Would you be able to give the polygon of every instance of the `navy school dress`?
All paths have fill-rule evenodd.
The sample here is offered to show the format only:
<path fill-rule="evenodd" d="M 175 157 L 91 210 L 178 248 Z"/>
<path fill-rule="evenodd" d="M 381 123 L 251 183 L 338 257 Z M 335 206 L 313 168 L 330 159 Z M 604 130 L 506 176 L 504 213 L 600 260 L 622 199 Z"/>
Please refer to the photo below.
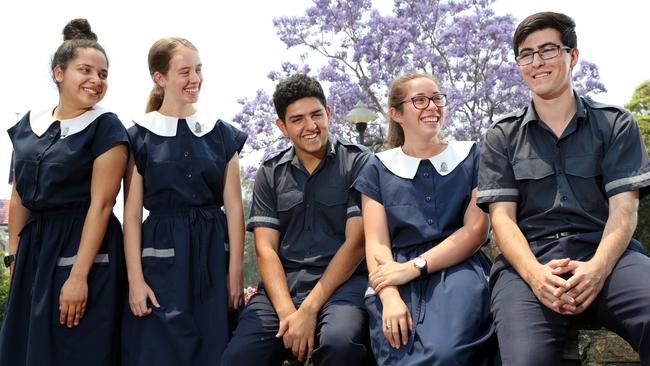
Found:
<path fill-rule="evenodd" d="M 408 344 L 397 349 L 391 348 L 382 331 L 382 301 L 369 286 L 364 304 L 370 316 L 370 337 L 375 357 L 379 365 L 491 365 L 496 351 L 494 331 L 490 309 L 487 277 L 491 262 L 480 250 L 463 262 L 397 287 L 402 299 L 408 307 L 412 317 L 414 330 L 410 335 Z M 352 187 L 384 206 L 388 222 L 394 260 L 398 262 L 406 262 L 425 252 L 462 227 L 464 215 L 470 201 L 473 188 L 477 187 L 478 150 L 473 142 L 451 142 L 442 153 L 429 159 L 420 159 L 405 155 L 400 147 L 377 154 L 370 160 Z"/>
<path fill-rule="evenodd" d="M 78 326 L 71 328 L 59 324 L 59 297 L 61 288 L 68 277 L 79 247 L 82 230 L 90 202 L 91 181 L 94 159 L 116 145 L 129 143 L 126 130 L 115 114 L 97 106 L 74 119 L 55 121 L 51 109 L 40 112 L 31 111 L 8 131 L 14 150 L 15 186 L 24 206 L 30 210 L 30 215 L 21 233 L 7 307 L 6 317 L 0 335 L 0 365 L 119 365 L 120 321 L 125 279 L 121 225 L 114 215 L 110 217 L 102 243 L 88 276 L 88 296 L 85 314 Z"/>
<path fill-rule="evenodd" d="M 142 226 L 142 266 L 145 280 L 157 297 L 161 308 L 152 307 L 153 313 L 143 318 L 135 317 L 126 303 L 123 333 L 123 365 L 216 365 L 230 337 L 228 318 L 227 273 L 228 262 L 226 217 L 222 209 L 225 171 L 228 161 L 241 150 L 247 136 L 227 123 L 199 113 L 181 119 L 165 116 L 157 112 L 150 112 L 128 130 L 137 169 L 143 178 L 144 206 L 150 213 Z"/>

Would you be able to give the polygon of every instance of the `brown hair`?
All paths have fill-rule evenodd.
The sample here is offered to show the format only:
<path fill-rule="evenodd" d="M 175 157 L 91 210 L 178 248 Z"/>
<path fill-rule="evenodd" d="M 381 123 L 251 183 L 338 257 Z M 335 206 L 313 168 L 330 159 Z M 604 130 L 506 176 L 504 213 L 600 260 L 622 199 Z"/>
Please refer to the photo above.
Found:
<path fill-rule="evenodd" d="M 388 98 L 388 112 L 387 116 L 388 126 L 388 133 L 386 139 L 388 146 L 392 148 L 402 146 L 404 143 L 404 131 L 400 124 L 399 124 L 392 119 L 390 115 L 390 109 L 394 108 L 401 113 L 403 110 L 403 105 L 402 101 L 406 98 L 406 91 L 405 85 L 409 82 L 415 79 L 422 78 L 430 79 L 439 87 L 440 87 L 439 83 L 434 76 L 426 73 L 414 72 L 402 76 L 392 82 L 390 86 Z"/>
<path fill-rule="evenodd" d="M 77 55 L 78 48 L 92 48 L 101 52 L 104 56 L 108 65 L 108 59 L 105 51 L 101 45 L 97 42 L 97 36 L 91 29 L 90 25 L 85 18 L 74 19 L 67 23 L 62 32 L 64 41 L 58 48 L 51 60 L 51 67 L 52 77 L 58 89 L 59 84 L 54 75 L 54 70 L 58 65 L 64 72 L 70 61 L 74 59 Z"/>
<path fill-rule="evenodd" d="M 561 13 L 549 12 L 540 12 L 526 17 L 517 27 L 513 36 L 513 41 L 512 45 L 516 57 L 519 52 L 518 47 L 528 36 L 534 32 L 550 28 L 557 30 L 560 34 L 562 44 L 571 48 L 577 48 L 577 37 L 575 29 L 576 25 L 573 19 L 566 15 Z"/>
<path fill-rule="evenodd" d="M 151 46 L 148 56 L 149 71 L 152 78 L 157 71 L 164 76 L 169 72 L 169 63 L 175 51 L 180 47 L 185 47 L 197 51 L 196 47 L 189 41 L 185 39 L 176 37 L 171 37 L 169 38 L 164 38 L 157 41 Z M 155 85 L 150 93 L 146 108 L 146 112 L 157 111 L 162 105 L 164 98 L 164 90 L 154 81 Z"/>

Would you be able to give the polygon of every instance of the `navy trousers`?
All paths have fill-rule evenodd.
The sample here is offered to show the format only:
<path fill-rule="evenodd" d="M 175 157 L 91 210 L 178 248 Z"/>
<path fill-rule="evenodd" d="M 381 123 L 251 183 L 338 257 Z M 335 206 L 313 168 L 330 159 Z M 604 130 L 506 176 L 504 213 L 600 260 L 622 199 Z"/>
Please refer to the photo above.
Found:
<path fill-rule="evenodd" d="M 559 364 L 566 337 L 568 327 L 575 317 L 558 314 L 540 303 L 528 285 L 522 279 L 512 267 L 501 270 L 493 279 L 492 296 L 492 310 L 494 314 L 503 365 L 513 365 L 542 366 Z M 624 338 L 639 353 L 642 365 L 650 366 L 650 286 L 647 281 L 650 270 L 650 258 L 644 254 L 627 249 L 604 284 L 603 289 L 588 309 L 579 316 L 596 321 Z"/>
<path fill-rule="evenodd" d="M 368 325 L 367 314 L 357 305 L 341 300 L 327 302 L 318 314 L 315 338 L 315 344 L 312 359 L 314 365 L 363 365 L 367 364 L 370 352 L 367 346 L 368 342 Z M 241 316 L 236 330 L 222 357 L 222 365 L 226 366 L 237 365 L 281 365 L 284 360 L 291 356 L 291 351 L 284 347 L 282 339 L 274 337 L 279 328 L 279 319 L 266 293 L 259 293 L 253 296 Z"/>

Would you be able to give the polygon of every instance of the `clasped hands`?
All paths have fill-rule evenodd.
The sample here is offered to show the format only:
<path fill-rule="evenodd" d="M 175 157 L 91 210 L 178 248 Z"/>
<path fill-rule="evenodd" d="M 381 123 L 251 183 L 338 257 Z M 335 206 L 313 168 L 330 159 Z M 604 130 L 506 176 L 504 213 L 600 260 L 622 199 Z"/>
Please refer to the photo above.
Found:
<path fill-rule="evenodd" d="M 526 281 L 542 304 L 556 312 L 565 315 L 576 315 L 581 313 L 589 307 L 601 290 L 608 275 L 605 263 L 594 259 L 587 261 L 572 260 L 567 258 L 552 260 L 545 264 L 540 264 L 531 271 Z M 567 279 L 561 277 L 568 273 L 572 275 Z"/>
<path fill-rule="evenodd" d="M 314 337 L 316 325 L 317 312 L 315 313 L 305 308 L 301 307 L 297 310 L 293 309 L 289 314 L 278 314 L 280 321 L 279 329 L 276 338 L 283 338 L 284 347 L 291 350 L 293 354 L 300 362 L 305 358 L 311 358 L 314 346 Z"/>

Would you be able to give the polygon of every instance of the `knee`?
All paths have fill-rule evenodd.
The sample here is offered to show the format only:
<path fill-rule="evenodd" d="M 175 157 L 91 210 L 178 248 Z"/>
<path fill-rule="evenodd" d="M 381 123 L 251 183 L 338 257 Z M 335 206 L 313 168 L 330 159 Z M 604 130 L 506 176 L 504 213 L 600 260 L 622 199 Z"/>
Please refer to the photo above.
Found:
<path fill-rule="evenodd" d="M 248 365 L 255 365 L 256 363 L 254 352 L 242 342 L 239 342 L 234 338 L 228 345 L 224 351 L 221 360 L 221 366 Z"/>
<path fill-rule="evenodd" d="M 344 334 L 332 334 L 326 335 L 320 334 L 318 347 L 314 352 L 313 356 L 315 365 L 330 365 L 353 364 L 364 364 L 368 354 L 368 349 L 361 339 L 356 339 Z"/>

